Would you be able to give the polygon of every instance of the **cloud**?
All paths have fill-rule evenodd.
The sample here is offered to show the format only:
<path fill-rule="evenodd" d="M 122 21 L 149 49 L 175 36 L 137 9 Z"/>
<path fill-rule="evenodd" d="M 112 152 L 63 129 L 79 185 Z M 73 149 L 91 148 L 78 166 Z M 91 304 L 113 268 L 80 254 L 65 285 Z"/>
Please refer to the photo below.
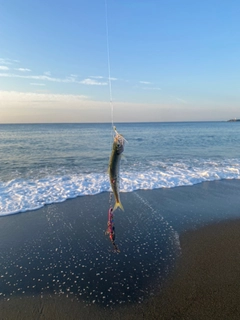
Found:
<path fill-rule="evenodd" d="M 88 85 L 94 85 L 101 86 L 108 85 L 108 83 L 106 82 L 102 82 L 92 79 L 88 78 L 81 81 L 78 81 L 75 75 L 73 75 L 63 78 L 58 78 L 52 77 L 48 75 L 44 74 L 45 75 L 27 75 L 8 73 L 0 73 L 0 77 L 15 78 L 25 79 L 34 80 L 47 81 L 51 82 L 64 83 L 74 83 Z"/>
<path fill-rule="evenodd" d="M 24 102 L 40 102 L 46 101 L 51 102 L 70 101 L 74 102 L 78 101 L 85 101 L 89 98 L 88 97 L 84 95 L 78 95 L 62 94 L 40 93 L 25 92 L 11 91 L 0 91 L 0 98 L 1 102 L 19 102 L 17 103 Z"/>
<path fill-rule="evenodd" d="M 97 79 L 104 79 L 104 77 L 102 76 L 89 76 L 90 78 Z M 110 80 L 113 81 L 119 80 L 116 78 L 110 77 Z M 108 77 L 107 79 L 109 79 Z"/>
<path fill-rule="evenodd" d="M 30 72 L 31 70 L 27 68 L 16 68 L 18 69 L 14 69 L 22 72 Z"/>
<path fill-rule="evenodd" d="M 109 108 L 109 101 L 94 101 L 83 95 L 75 95 L 53 94 L 44 92 L 38 93 L 27 92 L 5 91 L 0 91 L 0 123 L 29 123 L 84 122 L 107 122 L 111 123 L 111 112 Z M 142 121 L 146 122 L 157 121 L 190 121 L 219 120 L 227 119 L 231 118 L 231 114 L 237 114 L 239 107 L 237 101 L 226 110 L 226 102 L 209 102 L 193 104 L 190 102 L 186 105 L 174 102 L 170 103 L 135 103 L 114 101 L 114 121 L 121 122 L 131 122 Z"/>
<path fill-rule="evenodd" d="M 0 91 L 0 123 L 33 123 L 82 122 L 110 122 L 111 113 L 109 111 L 109 102 L 96 101 L 90 100 L 89 97 L 83 95 L 79 95 L 42 93 L 7 91 Z"/>
<path fill-rule="evenodd" d="M 9 65 L 11 65 L 15 63 L 19 63 L 19 61 L 17 60 L 13 60 L 6 58 L 8 59 L 0 58 L 0 64 Z"/>
<path fill-rule="evenodd" d="M 45 86 L 45 84 L 41 83 L 30 83 L 30 85 L 37 86 Z"/>
<path fill-rule="evenodd" d="M 5 71 L 10 69 L 6 66 L 0 66 L 0 70 L 4 70 Z"/>
<path fill-rule="evenodd" d="M 4 73 L 0 73 L 0 77 L 17 78 L 26 79 L 35 80 L 48 81 L 53 82 L 66 83 L 70 83 L 77 82 L 75 78 L 71 77 L 63 78 L 65 79 L 51 77 L 46 75 L 22 75 L 16 74 Z M 80 83 L 79 81 L 78 83 Z"/>
<path fill-rule="evenodd" d="M 79 83 L 86 85 L 98 85 L 102 86 L 104 85 L 108 85 L 108 83 L 106 82 L 101 82 L 91 79 L 88 78 L 83 80 Z"/>
<path fill-rule="evenodd" d="M 50 123 L 63 122 L 111 122 L 111 114 L 108 101 L 94 101 L 83 95 L 68 95 L 45 93 L 18 92 L 14 91 L 0 91 L 0 123 L 41 123 L 46 122 Z M 122 110 L 126 111 L 127 115 L 127 121 L 136 120 L 136 109 L 140 105 L 119 103 L 115 102 L 114 106 L 116 113 L 116 119 L 124 120 Z M 142 109 L 146 110 L 146 106 Z"/>
<path fill-rule="evenodd" d="M 7 73 L 1 72 L 2 71 L 6 71 L 10 69 L 6 66 L 0 66 L 0 71 L 0 77 L 11 78 L 15 78 L 41 81 L 45 81 L 61 83 L 72 83 L 88 85 L 99 86 L 107 86 L 109 81 L 97 81 L 100 79 L 104 79 L 104 77 L 100 76 L 92 76 L 88 78 L 82 80 L 78 80 L 78 75 L 72 74 L 71 75 L 64 78 L 52 77 L 50 72 L 49 71 L 45 72 L 41 75 L 28 75 L 23 73 L 26 72 L 30 72 L 31 70 L 27 68 L 15 68 L 15 70 L 23 72 L 21 73 L 23 74 L 11 73 Z M 115 81 L 119 79 L 116 78 L 110 78 L 111 81 Z"/>
<path fill-rule="evenodd" d="M 103 76 L 90 76 L 90 78 L 99 79 L 103 79 Z"/>
<path fill-rule="evenodd" d="M 144 84 L 151 84 L 151 82 L 143 81 L 139 81 L 139 83 Z"/>
<path fill-rule="evenodd" d="M 147 90 L 155 90 L 159 91 L 163 90 L 159 87 L 145 87 L 142 89 Z"/>

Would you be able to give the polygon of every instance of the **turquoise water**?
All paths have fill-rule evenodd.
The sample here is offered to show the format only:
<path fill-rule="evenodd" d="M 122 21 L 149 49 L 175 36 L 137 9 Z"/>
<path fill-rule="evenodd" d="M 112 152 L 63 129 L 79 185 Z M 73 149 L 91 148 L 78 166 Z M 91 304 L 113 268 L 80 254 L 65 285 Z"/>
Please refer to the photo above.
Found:
<path fill-rule="evenodd" d="M 12 125 L 0 125 L 0 155 L 1 163 L 0 186 L 0 214 L 5 215 L 39 208 L 46 204 L 61 202 L 67 199 L 79 196 L 96 194 L 110 190 L 107 171 L 112 142 L 112 130 L 110 124 L 16 124 Z M 121 172 L 121 192 L 130 192 L 139 189 L 170 188 L 185 185 L 192 185 L 205 181 L 224 179 L 240 179 L 240 157 L 238 149 L 240 142 L 240 123 L 224 122 L 186 122 L 184 123 L 122 123 L 116 124 L 118 132 L 123 134 L 127 141 L 124 153 L 127 161 L 122 161 Z"/>

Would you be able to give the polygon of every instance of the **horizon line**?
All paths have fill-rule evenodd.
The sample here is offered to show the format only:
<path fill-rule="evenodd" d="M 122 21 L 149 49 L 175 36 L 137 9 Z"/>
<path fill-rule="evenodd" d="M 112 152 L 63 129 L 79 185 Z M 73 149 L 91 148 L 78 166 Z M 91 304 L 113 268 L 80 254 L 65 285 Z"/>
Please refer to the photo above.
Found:
<path fill-rule="evenodd" d="M 33 125 L 50 124 L 48 125 L 55 124 L 111 124 L 111 121 L 106 121 L 108 122 L 11 122 L 1 123 L 0 121 L 0 125 Z M 229 120 L 191 120 L 179 121 L 175 120 L 177 121 L 125 121 L 113 122 L 115 123 L 122 124 L 127 123 L 125 124 L 136 123 L 187 123 L 185 122 L 190 123 L 211 122 L 229 122 Z"/>

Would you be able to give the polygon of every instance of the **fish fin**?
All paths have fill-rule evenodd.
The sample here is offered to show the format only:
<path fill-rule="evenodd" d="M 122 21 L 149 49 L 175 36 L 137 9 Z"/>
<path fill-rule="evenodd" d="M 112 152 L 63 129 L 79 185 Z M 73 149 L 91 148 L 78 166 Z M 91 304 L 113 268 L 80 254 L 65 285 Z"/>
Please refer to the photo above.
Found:
<path fill-rule="evenodd" d="M 114 206 L 113 211 L 114 211 L 118 208 L 120 208 L 123 212 L 124 210 L 124 209 L 120 201 L 118 202 L 116 202 Z"/>

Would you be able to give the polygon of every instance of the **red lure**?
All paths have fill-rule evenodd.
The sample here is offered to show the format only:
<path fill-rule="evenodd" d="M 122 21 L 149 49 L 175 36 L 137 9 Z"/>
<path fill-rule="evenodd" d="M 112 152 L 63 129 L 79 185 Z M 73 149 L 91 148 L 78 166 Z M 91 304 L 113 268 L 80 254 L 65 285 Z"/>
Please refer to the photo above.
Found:
<path fill-rule="evenodd" d="M 120 251 L 115 243 L 115 229 L 113 221 L 113 209 L 114 208 L 110 207 L 108 213 L 108 220 L 106 234 L 109 235 L 110 241 L 112 242 L 114 249 L 115 252 L 120 252 Z"/>

